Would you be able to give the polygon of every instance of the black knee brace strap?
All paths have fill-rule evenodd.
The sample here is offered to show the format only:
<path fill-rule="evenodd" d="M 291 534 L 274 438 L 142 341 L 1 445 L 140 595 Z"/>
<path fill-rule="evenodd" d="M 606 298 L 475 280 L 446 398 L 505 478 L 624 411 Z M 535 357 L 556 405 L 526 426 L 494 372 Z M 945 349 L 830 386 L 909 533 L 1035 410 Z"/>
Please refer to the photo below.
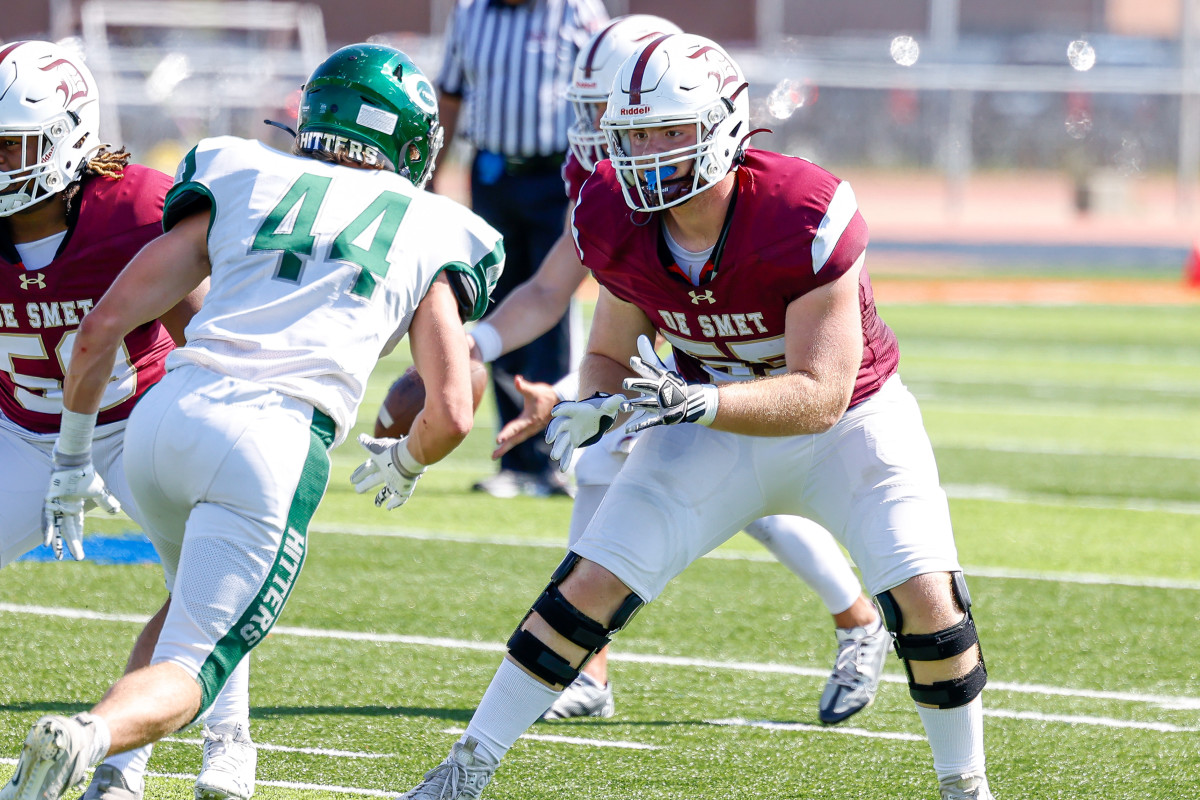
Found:
<path fill-rule="evenodd" d="M 980 650 L 980 662 L 966 676 L 930 684 L 918 684 L 914 679 L 909 661 L 938 661 L 958 655 L 979 645 L 978 636 L 971 612 L 971 600 L 962 572 L 951 573 L 953 595 L 965 615 L 961 621 L 945 629 L 927 634 L 902 634 L 903 616 L 889 590 L 875 596 L 887 627 L 894 634 L 894 647 L 898 656 L 904 660 L 911 696 L 918 702 L 943 708 L 952 708 L 966 705 L 978 695 L 986 683 L 987 675 Z"/>
<path fill-rule="evenodd" d="M 982 660 L 965 676 L 945 681 L 941 681 L 930 684 L 918 684 L 910 681 L 910 694 L 914 700 L 920 703 L 944 709 L 960 707 L 970 703 L 983 689 L 987 680 L 986 668 Z"/>
<path fill-rule="evenodd" d="M 567 685 L 577 677 L 584 664 L 611 641 L 611 636 L 626 625 L 644 602 L 632 592 L 614 614 L 610 625 L 606 626 L 584 614 L 562 595 L 558 587 L 581 557 L 570 552 L 554 573 L 548 586 L 535 602 L 507 644 L 510 656 L 533 674 L 551 684 Z M 559 635 L 588 652 L 579 665 L 575 666 L 532 634 L 522 628 L 529 615 L 536 612 Z"/>

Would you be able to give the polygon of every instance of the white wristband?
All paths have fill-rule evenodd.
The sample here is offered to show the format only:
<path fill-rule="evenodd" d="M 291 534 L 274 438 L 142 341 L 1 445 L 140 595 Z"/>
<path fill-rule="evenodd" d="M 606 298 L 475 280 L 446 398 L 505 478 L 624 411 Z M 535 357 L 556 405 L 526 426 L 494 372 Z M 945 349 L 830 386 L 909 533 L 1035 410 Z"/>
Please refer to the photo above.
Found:
<path fill-rule="evenodd" d="M 706 406 L 706 410 L 704 414 L 696 420 L 697 424 L 708 426 L 712 424 L 716 417 L 719 404 L 719 391 L 717 386 L 712 384 L 704 384 L 700 387 L 702 391 Z"/>
<path fill-rule="evenodd" d="M 69 455 L 82 455 L 91 451 L 94 430 L 98 414 L 81 414 L 64 408 L 62 412 L 59 436 L 55 446 L 58 452 Z"/>
<path fill-rule="evenodd" d="M 579 375 L 578 371 L 572 371 L 552 385 L 560 401 L 577 400 L 579 392 Z"/>
<path fill-rule="evenodd" d="M 426 469 L 426 465 L 418 461 L 412 454 L 408 447 L 409 437 L 406 437 L 394 446 L 395 457 L 401 472 L 410 477 L 414 477 L 423 473 Z"/>
<path fill-rule="evenodd" d="M 483 363 L 491 363 L 503 353 L 503 341 L 496 327 L 485 321 L 479 323 L 472 329 L 471 333 L 480 354 Z"/>

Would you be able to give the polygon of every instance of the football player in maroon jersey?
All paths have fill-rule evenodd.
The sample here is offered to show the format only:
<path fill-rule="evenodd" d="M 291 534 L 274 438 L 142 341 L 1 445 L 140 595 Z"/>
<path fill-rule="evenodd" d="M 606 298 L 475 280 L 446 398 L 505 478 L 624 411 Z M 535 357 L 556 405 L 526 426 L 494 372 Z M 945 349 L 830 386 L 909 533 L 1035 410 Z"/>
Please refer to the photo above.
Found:
<path fill-rule="evenodd" d="M 602 120 L 610 155 L 584 184 L 573 220 L 577 249 L 601 286 L 577 400 L 556 405 L 547 433 L 553 456 L 565 465 L 576 448 L 595 444 L 624 411 L 642 414 L 626 430 L 646 430 L 586 528 L 508 643 L 508 652 L 465 732 L 444 762 L 403 798 L 476 798 L 511 745 L 578 675 L 582 666 L 680 571 L 761 515 L 796 514 L 818 521 L 848 548 L 883 613 L 928 737 L 942 800 L 993 800 L 985 774 L 981 696 L 987 675 L 933 454 L 915 399 L 899 380 L 897 338 L 878 317 L 864 263 L 868 231 L 849 185 L 809 161 L 745 147 L 751 135 L 747 83 L 735 62 L 714 41 L 684 34 L 659 37 L 623 62 Z M 651 344 L 658 333 L 671 344 L 677 367 L 661 363 Z"/>
<path fill-rule="evenodd" d="M 26 41 L 0 45 L 0 509 L 0 568 L 42 543 L 53 546 L 60 559 L 65 548 L 76 560 L 84 558 L 82 531 L 69 524 L 60 530 L 42 521 L 43 500 L 52 471 L 71 460 L 52 448 L 60 428 L 64 374 L 80 320 L 97 302 L 132 257 L 162 231 L 162 205 L 172 177 L 131 163 L 128 152 L 108 150 L 98 137 L 99 99 L 94 79 L 78 54 L 50 42 Z M 200 290 L 158 320 L 135 330 L 123 340 L 98 416 L 93 460 L 112 493 L 106 510 L 124 509 L 136 522 L 140 517 L 121 468 L 124 424 L 140 396 L 163 376 L 165 356 L 183 337 L 183 329 L 203 297 Z M 227 686 L 205 730 L 205 766 L 196 784 L 209 800 L 250 797 L 254 787 L 255 753 L 248 729 L 248 664 L 244 664 Z M 84 800 L 138 800 L 150 747 L 116 756 L 97 768 Z M 147 664 L 154 644 L 143 635 L 135 647 L 129 666 Z M 170 599 L 154 617 L 161 624 Z"/>
<path fill-rule="evenodd" d="M 792 516 L 777 515 L 750 522 L 745 531 L 761 542 L 780 561 L 817 592 L 835 621 L 837 645 L 834 667 L 818 702 L 818 717 L 826 724 L 842 722 L 873 703 L 890 643 L 888 634 L 834 539 L 817 524 Z M 570 150 L 562 172 L 569 200 L 568 222 L 583 184 L 607 154 L 599 121 L 607 105 L 609 89 L 625 59 L 650 41 L 666 33 L 682 33 L 671 21 L 649 15 L 630 15 L 614 19 L 581 49 L 567 95 L 576 115 L 568 134 Z M 487 362 L 540 336 L 568 311 L 571 298 L 589 273 L 579 260 L 568 225 L 533 277 L 516 288 L 473 331 L 474 355 Z M 581 535 L 637 439 L 637 434 L 613 435 L 585 451 L 574 465 L 577 486 L 568 538 L 568 546 Z M 554 386 L 517 377 L 516 386 L 525 398 L 525 409 L 499 431 L 494 457 L 546 427 L 554 403 L 575 397 L 578 373 L 573 372 Z M 607 647 L 588 661 L 581 673 L 545 714 L 545 719 L 613 715 L 615 708 L 612 685 L 608 680 Z"/>

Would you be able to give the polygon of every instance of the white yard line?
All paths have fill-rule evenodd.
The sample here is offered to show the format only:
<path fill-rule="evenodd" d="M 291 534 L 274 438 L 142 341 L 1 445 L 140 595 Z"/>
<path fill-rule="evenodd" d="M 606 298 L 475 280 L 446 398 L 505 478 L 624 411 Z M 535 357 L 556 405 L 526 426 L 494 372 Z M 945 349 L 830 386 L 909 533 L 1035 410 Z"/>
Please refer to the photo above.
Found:
<path fill-rule="evenodd" d="M 984 715 L 988 717 L 1070 724 L 1068 725 L 1085 725 L 1121 729 L 1147 730 L 1168 733 L 1200 733 L 1200 727 L 1188 727 L 1156 722 L 1147 722 L 1100 717 L 1073 715 L 1047 714 L 1035 712 L 985 708 Z"/>
<path fill-rule="evenodd" d="M 354 759 L 377 759 L 398 757 L 398 754 L 390 753 L 373 753 L 322 748 L 294 747 L 270 744 L 255 740 L 255 746 L 257 750 L 295 753 Z M 160 741 L 179 743 L 199 746 L 203 744 L 203 739 L 188 739 L 169 736 L 164 738 Z"/>
<path fill-rule="evenodd" d="M 1200 581 L 1113 574 L 1073 573 L 984 567 L 964 565 L 967 574 L 990 578 L 1101 585 L 1124 586 L 1142 588 L 1159 588 L 1200 592 Z M 309 532 L 356 536 L 410 539 L 414 540 L 563 550 L 565 546 L 563 541 L 523 539 L 417 529 L 385 529 L 368 526 L 341 525 L 333 526 L 318 523 L 309 526 Z M 767 552 L 741 552 L 734 550 L 716 550 L 703 556 L 710 559 L 770 563 L 777 560 Z"/>
<path fill-rule="evenodd" d="M 836 734 L 872 738 L 907 741 L 925 741 L 925 736 L 899 732 L 873 731 L 850 727 L 831 727 L 802 723 L 792 723 L 764 720 L 749 720 L 741 718 L 706 720 L 706 724 L 731 727 L 749 727 L 770 730 Z"/>
<path fill-rule="evenodd" d="M 304 628 L 278 625 L 271 630 L 273 635 L 303 638 L 354 641 L 501 653 L 506 649 L 504 643 L 461 640 L 451 638 Z M 1139 703 L 1172 710 L 1200 710 L 1200 697 L 1072 688 L 998 681 L 990 681 L 989 690 L 1037 696 L 1055 696 Z M 776 663 L 731 661 L 617 652 L 608 656 L 612 661 L 662 666 L 725 670 L 763 674 L 778 674 L 823 679 L 828 677 L 828 669 Z M 0 612 L 104 621 L 144 623 L 147 617 L 143 615 L 109 614 L 85 611 L 80 609 L 0 603 Z M 900 675 L 884 674 L 882 681 L 894 683 L 905 683 L 906 679 Z"/>
<path fill-rule="evenodd" d="M 612 740 L 596 739 L 572 736 L 539 734 L 526 733 L 520 736 L 521 739 L 557 743 L 610 748 L 644 750 L 655 750 L 662 749 L 658 746 L 620 740 Z M 459 736 L 465 733 L 465 729 L 452 727 L 441 731 L 445 734 Z"/>
<path fill-rule="evenodd" d="M 973 484 L 942 484 L 947 496 L 954 499 L 986 500 L 1003 503 L 1110 510 L 1168 513 L 1192 516 L 1200 514 L 1200 502 L 1177 501 L 1152 498 L 1138 498 L 1114 496 L 1077 496 L 1053 493 L 1026 492 L 999 485 Z"/>
<path fill-rule="evenodd" d="M 393 797 L 397 794 L 397 790 L 380 790 L 341 786 L 297 782 L 256 779 L 257 786 L 269 786 L 290 789 L 320 791 L 375 797 Z M 194 782 L 197 776 L 184 773 L 170 773 L 147 771 L 144 776 L 152 778 L 161 778 Z M 19 761 L 14 758 L 0 758 L 0 764 L 15 766 Z"/>

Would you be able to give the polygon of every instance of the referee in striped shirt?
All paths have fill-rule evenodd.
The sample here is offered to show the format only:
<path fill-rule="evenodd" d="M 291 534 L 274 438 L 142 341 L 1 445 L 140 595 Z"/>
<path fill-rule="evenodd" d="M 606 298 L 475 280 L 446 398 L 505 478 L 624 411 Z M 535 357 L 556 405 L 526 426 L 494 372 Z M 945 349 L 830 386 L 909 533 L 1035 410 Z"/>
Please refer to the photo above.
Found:
<path fill-rule="evenodd" d="M 457 0 L 446 32 L 444 61 L 439 79 L 441 121 L 449 144 L 462 120 L 462 134 L 475 148 L 471 174 L 472 208 L 504 236 L 506 266 L 493 297 L 496 302 L 532 276 L 563 229 L 567 200 L 560 169 L 568 147 L 567 134 L 571 113 L 565 95 L 578 51 L 608 20 L 602 0 Z M 496 359 L 491 367 L 501 426 L 521 414 L 524 399 L 513 383 L 516 374 L 537 382 L 553 383 L 571 370 L 569 322 L 565 316 L 554 329 L 522 348 Z M 499 473 L 475 484 L 474 488 L 501 497 L 566 494 L 566 485 L 549 460 L 549 448 L 540 437 L 533 437 L 502 456 Z"/>

